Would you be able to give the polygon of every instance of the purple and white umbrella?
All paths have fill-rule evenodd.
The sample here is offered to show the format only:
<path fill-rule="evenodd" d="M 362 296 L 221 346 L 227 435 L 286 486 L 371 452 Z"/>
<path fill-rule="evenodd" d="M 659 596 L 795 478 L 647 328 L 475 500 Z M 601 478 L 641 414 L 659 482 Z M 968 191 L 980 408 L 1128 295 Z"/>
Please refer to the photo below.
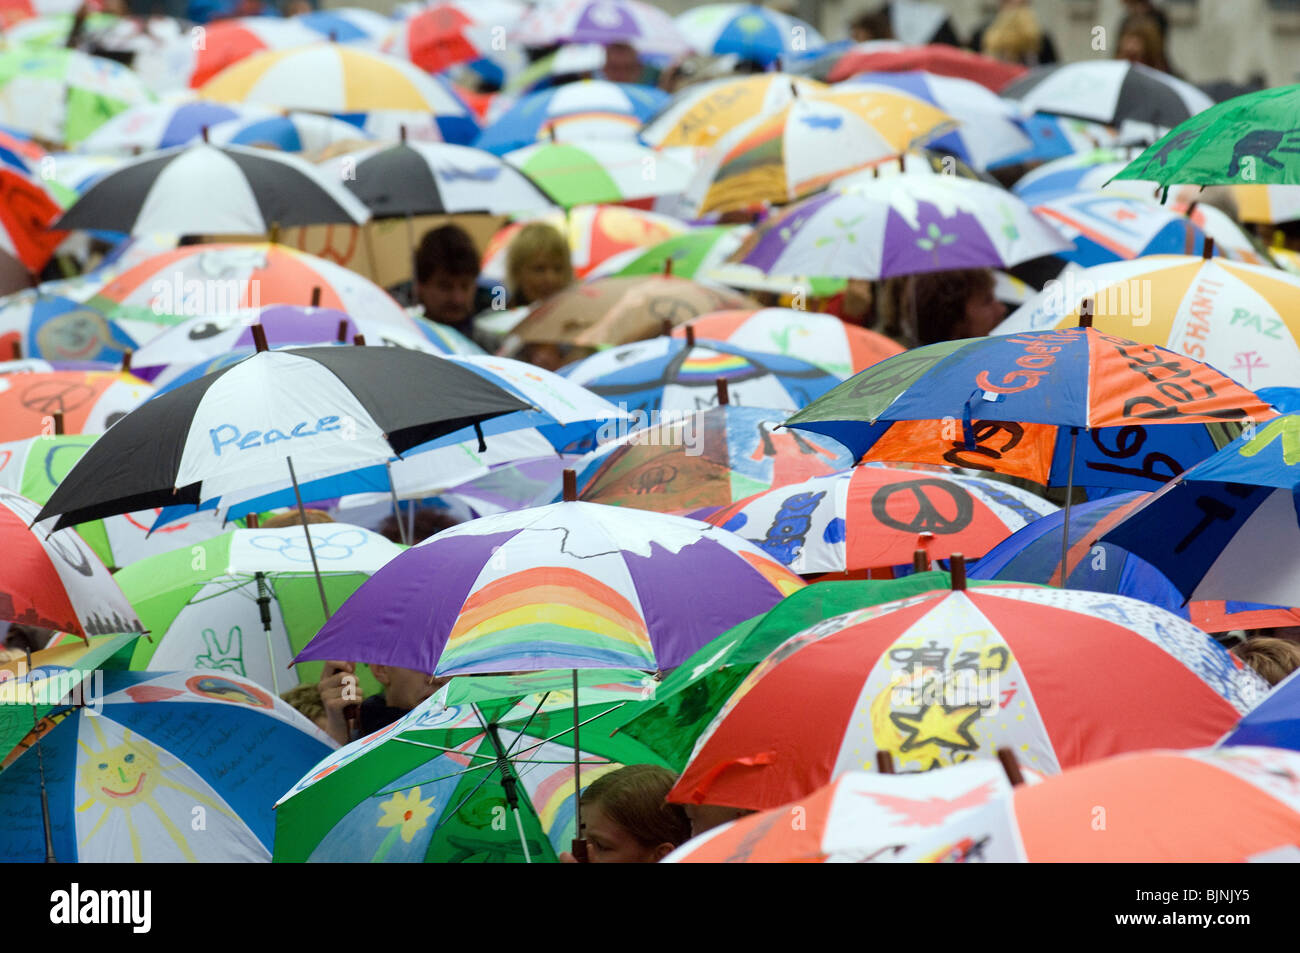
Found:
<path fill-rule="evenodd" d="M 675 56 L 690 53 L 691 47 L 670 16 L 652 5 L 634 0 L 560 0 L 537 5 L 519 24 L 511 38 L 527 46 L 544 47 L 563 43 L 628 44 L 644 54 Z"/>
<path fill-rule="evenodd" d="M 679 665 L 708 640 L 771 606 L 802 586 L 802 581 L 746 540 L 696 520 L 592 503 L 564 502 L 482 518 L 448 529 L 395 558 L 361 586 L 299 655 L 296 661 L 345 659 L 448 675 L 493 672 L 612 667 L 660 670 Z"/>

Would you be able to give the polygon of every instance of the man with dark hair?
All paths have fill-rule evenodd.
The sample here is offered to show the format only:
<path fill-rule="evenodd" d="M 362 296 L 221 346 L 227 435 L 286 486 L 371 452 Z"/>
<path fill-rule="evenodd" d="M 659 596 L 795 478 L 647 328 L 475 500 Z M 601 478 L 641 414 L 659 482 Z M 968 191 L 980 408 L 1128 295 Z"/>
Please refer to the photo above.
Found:
<path fill-rule="evenodd" d="M 994 296 L 995 280 L 990 269 L 965 269 L 914 275 L 913 293 L 915 297 L 915 345 L 922 346 L 945 341 L 988 335 L 1006 316 L 1006 307 Z"/>
<path fill-rule="evenodd" d="M 414 291 L 416 300 L 424 309 L 424 317 L 448 325 L 468 337 L 472 335 L 472 319 L 482 308 L 476 298 L 479 293 L 477 282 L 481 267 L 481 259 L 470 235 L 457 225 L 449 224 L 428 231 L 423 237 L 415 257 Z"/>

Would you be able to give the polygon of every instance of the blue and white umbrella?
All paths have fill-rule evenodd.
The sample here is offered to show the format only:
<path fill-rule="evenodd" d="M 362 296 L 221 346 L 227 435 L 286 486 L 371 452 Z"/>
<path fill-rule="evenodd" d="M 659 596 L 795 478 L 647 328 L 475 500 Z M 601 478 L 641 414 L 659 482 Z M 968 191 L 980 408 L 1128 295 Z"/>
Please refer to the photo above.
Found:
<path fill-rule="evenodd" d="M 570 141 L 595 138 L 635 139 L 642 124 L 668 100 L 667 94 L 654 88 L 632 84 L 616 84 L 601 80 L 585 80 L 527 95 L 483 129 L 474 146 L 501 155 L 543 140 Z"/>
<path fill-rule="evenodd" d="M 1144 200 L 1098 192 L 1082 192 L 1052 198 L 1034 206 L 1034 213 L 1074 243 L 1074 248 L 1055 252 L 1060 258 L 1084 267 L 1160 254 L 1199 254 L 1205 249 L 1206 233 L 1187 217 Z M 1223 255 L 1223 249 L 1216 246 L 1214 254 Z"/>
<path fill-rule="evenodd" d="M 187 144 L 202 137 L 203 129 L 229 121 L 253 117 L 262 118 L 275 115 L 275 111 L 265 107 L 233 105 L 203 101 L 146 103 L 133 106 L 106 122 L 80 144 L 78 151 L 87 154 L 119 154 L 132 155 Z"/>
<path fill-rule="evenodd" d="M 352 43 L 377 49 L 395 25 L 395 21 L 373 10 L 354 7 L 341 7 L 329 9 L 315 10 L 297 15 L 292 20 L 320 34 L 322 38 L 342 43 Z"/>
<path fill-rule="evenodd" d="M 1135 148 L 1110 147 L 1075 153 L 1052 160 L 1032 170 L 1019 179 L 1012 188 L 1013 193 L 1029 203 L 1039 202 L 1076 192 L 1102 191 L 1108 194 L 1130 196 L 1159 202 L 1156 182 L 1144 183 L 1137 180 L 1122 180 L 1106 184 L 1143 150 Z"/>
<path fill-rule="evenodd" d="M 733 54 L 765 65 L 824 46 L 825 40 L 813 26 L 797 18 L 753 4 L 720 3 L 697 6 L 677 16 L 674 22 L 697 53 L 720 55 Z"/>
<path fill-rule="evenodd" d="M 215 125 L 208 132 L 209 141 L 217 144 L 268 147 L 291 153 L 313 153 L 321 151 L 339 142 L 348 142 L 372 138 L 364 130 L 360 130 L 352 123 L 336 118 L 301 112 L 291 112 L 286 115 L 265 115 L 252 118 L 238 118 Z"/>
<path fill-rule="evenodd" d="M 1096 122 L 1045 114 L 1036 114 L 1020 118 L 1020 125 L 1031 141 L 1029 148 L 996 161 L 992 167 L 1053 160 L 1079 152 L 1093 150 L 1114 145 L 1118 138 L 1114 128 Z"/>

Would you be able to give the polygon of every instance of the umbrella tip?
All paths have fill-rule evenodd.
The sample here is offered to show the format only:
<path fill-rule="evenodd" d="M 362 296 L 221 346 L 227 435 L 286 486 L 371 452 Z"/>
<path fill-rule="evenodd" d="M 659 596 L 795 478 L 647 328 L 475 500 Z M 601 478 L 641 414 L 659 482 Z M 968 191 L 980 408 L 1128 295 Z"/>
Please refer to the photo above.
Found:
<path fill-rule="evenodd" d="M 913 568 L 914 572 L 919 573 L 929 572 L 930 568 L 929 558 L 926 550 L 919 548 L 914 550 L 913 559 Z"/>
<path fill-rule="evenodd" d="M 124 351 L 121 363 L 121 371 L 124 373 L 129 372 L 131 369 L 133 354 L 133 350 L 128 348 Z"/>
<path fill-rule="evenodd" d="M 576 502 L 578 498 L 577 490 L 576 471 L 572 469 L 565 469 L 563 472 L 563 502 Z"/>
<path fill-rule="evenodd" d="M 52 418 L 53 432 L 56 436 L 65 434 L 65 422 L 63 412 L 54 412 L 51 416 Z"/>
<path fill-rule="evenodd" d="M 209 142 L 209 127 L 205 125 L 201 127 L 201 134 L 202 140 L 205 144 Z"/>
<path fill-rule="evenodd" d="M 696 341 L 695 331 L 692 324 L 687 324 L 684 330 L 687 348 L 695 347 Z"/>
<path fill-rule="evenodd" d="M 322 292 L 321 286 L 317 285 L 312 287 L 310 302 L 310 306 L 314 308 L 320 307 Z"/>
<path fill-rule="evenodd" d="M 1011 748 L 1002 747 L 997 749 L 997 756 L 1003 767 L 1009 781 L 1014 786 L 1024 785 L 1024 778 L 1019 766 L 1017 757 Z"/>
<path fill-rule="evenodd" d="M 729 392 L 727 380 L 722 377 L 717 377 L 716 382 L 718 406 L 725 406 L 729 404 Z"/>
<path fill-rule="evenodd" d="M 261 322 L 251 325 L 251 330 L 257 353 L 265 352 L 269 350 L 265 330 Z"/>
<path fill-rule="evenodd" d="M 11 340 L 11 355 L 13 360 L 21 360 L 23 355 L 22 345 L 19 340 L 16 338 Z"/>
<path fill-rule="evenodd" d="M 343 319 L 338 322 L 336 341 L 341 344 L 346 344 L 348 335 L 349 327 L 347 319 Z"/>
<path fill-rule="evenodd" d="M 365 346 L 366 342 L 364 334 L 356 334 L 353 338 L 353 342 L 354 346 Z"/>
<path fill-rule="evenodd" d="M 665 260 L 663 266 L 663 271 L 662 273 L 664 277 L 673 277 L 673 261 L 670 255 Z"/>
<path fill-rule="evenodd" d="M 1213 257 L 1214 253 L 1214 239 L 1207 235 L 1204 240 L 1202 255 L 1203 259 L 1207 260 Z"/>
<path fill-rule="evenodd" d="M 244 516 L 246 528 L 251 529 L 256 529 L 260 528 L 260 516 L 256 513 L 250 513 Z"/>
<path fill-rule="evenodd" d="M 953 591 L 963 591 L 967 588 L 966 567 L 964 556 L 958 552 L 950 555 L 950 568 Z"/>
<path fill-rule="evenodd" d="M 1079 310 L 1079 322 L 1078 327 L 1083 328 L 1089 328 L 1093 326 L 1095 302 L 1092 297 L 1087 297 L 1080 303 Z"/>
<path fill-rule="evenodd" d="M 407 127 L 404 123 L 399 125 L 399 139 L 401 143 L 407 143 Z"/>
<path fill-rule="evenodd" d="M 895 774 L 895 768 L 891 752 L 886 750 L 879 750 L 876 754 L 877 768 L 880 774 Z"/>

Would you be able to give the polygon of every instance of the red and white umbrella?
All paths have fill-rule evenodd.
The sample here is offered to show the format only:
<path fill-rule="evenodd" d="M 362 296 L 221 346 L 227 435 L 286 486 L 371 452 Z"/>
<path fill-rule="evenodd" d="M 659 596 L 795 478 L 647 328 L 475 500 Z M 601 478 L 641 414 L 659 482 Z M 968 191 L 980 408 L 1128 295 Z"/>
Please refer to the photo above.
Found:
<path fill-rule="evenodd" d="M 1026 766 L 1045 775 L 1122 752 L 1158 747 L 1196 747 L 1214 743 L 1268 692 L 1267 684 L 1202 631 L 1164 610 L 1127 597 L 1047 588 L 982 587 L 920 596 L 833 617 L 787 640 L 745 678 L 697 742 L 692 756 L 669 800 L 765 810 L 805 796 L 847 771 L 875 770 L 877 752 L 889 751 L 900 771 L 927 770 L 993 756 L 996 748 L 1009 747 Z"/>
<path fill-rule="evenodd" d="M 200 34 L 187 33 L 154 48 L 142 51 L 136 55 L 132 66 L 151 88 L 158 92 L 183 88 L 197 89 L 226 68 L 253 54 L 270 50 L 282 50 L 318 43 L 323 39 L 322 35 L 298 20 L 275 17 L 242 17 L 209 23 L 199 28 Z"/>
<path fill-rule="evenodd" d="M 0 488 L 0 545 L 6 556 L 0 563 L 0 619 L 87 636 L 143 631 L 143 625 L 103 563 L 75 531 L 68 529 L 50 533 L 48 526 L 30 528 L 41 508 L 27 498 Z"/>
<path fill-rule="evenodd" d="M 489 57 L 503 48 L 508 29 L 520 20 L 526 10 L 522 4 L 506 0 L 451 0 L 425 5 L 399 24 L 384 41 L 382 51 L 408 60 L 428 72 L 440 72 L 458 64 Z"/>

